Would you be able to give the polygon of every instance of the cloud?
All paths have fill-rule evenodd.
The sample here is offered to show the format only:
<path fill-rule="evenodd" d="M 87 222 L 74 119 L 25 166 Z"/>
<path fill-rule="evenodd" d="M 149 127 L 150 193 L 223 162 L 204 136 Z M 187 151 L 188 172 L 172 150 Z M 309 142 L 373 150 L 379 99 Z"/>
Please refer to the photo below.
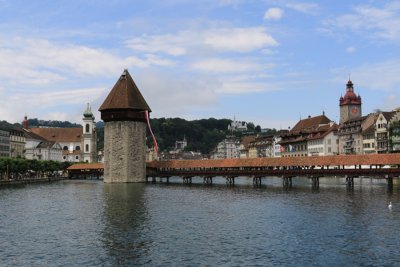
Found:
<path fill-rule="evenodd" d="M 262 83 L 250 82 L 225 82 L 217 91 L 218 93 L 223 94 L 241 94 L 254 93 L 261 92 L 265 91 L 266 87 L 266 85 Z"/>
<path fill-rule="evenodd" d="M 201 50 L 214 50 L 226 52 L 238 52 L 242 53 L 249 52 L 269 46 L 277 46 L 278 42 L 273 37 L 267 33 L 265 28 L 261 27 L 250 27 L 248 28 L 231 28 L 209 29 L 202 31 L 181 31 L 176 34 L 150 35 L 144 35 L 140 37 L 135 37 L 126 41 L 126 46 L 136 51 L 151 53 L 164 53 L 168 55 L 177 57 L 189 54 L 190 52 L 195 53 Z"/>
<path fill-rule="evenodd" d="M 320 8 L 318 4 L 313 3 L 301 2 L 290 2 L 292 3 L 287 3 L 286 6 L 287 7 L 306 14 L 315 15 L 319 12 Z"/>
<path fill-rule="evenodd" d="M 398 90 L 400 87 L 400 75 L 398 75 L 400 72 L 400 59 L 395 58 L 395 59 L 388 60 L 380 62 L 372 63 L 367 63 L 359 66 L 351 70 L 351 76 L 353 81 L 358 86 L 369 89 L 390 92 L 388 91 Z M 339 69 L 334 71 L 338 73 L 340 72 L 342 77 L 347 70 Z M 338 78 L 338 80 L 342 81 L 342 78 Z"/>
<path fill-rule="evenodd" d="M 261 65 L 254 62 L 248 62 L 237 60 L 226 59 L 214 58 L 209 58 L 192 63 L 192 68 L 202 71 L 208 72 L 221 73 L 236 73 L 252 71 L 260 70 L 262 67 Z"/>
<path fill-rule="evenodd" d="M 399 94 L 396 92 L 394 92 L 389 94 L 384 98 L 384 102 L 382 105 L 382 110 L 390 111 L 400 107 L 399 100 Z"/>
<path fill-rule="evenodd" d="M 158 66 L 167 66 L 174 65 L 174 62 L 159 57 L 155 55 L 147 54 L 141 58 L 134 56 L 122 57 L 103 49 L 93 48 L 85 46 L 56 44 L 44 39 L 27 39 L 19 37 L 8 37 L 0 36 L 0 78 L 7 81 L 20 83 L 37 85 L 42 84 L 49 84 L 64 81 L 70 75 L 82 76 L 87 75 L 118 75 L 121 69 L 131 67 L 144 68 L 155 65 Z"/>
<path fill-rule="evenodd" d="M 354 53 L 356 50 L 356 48 L 352 46 L 350 46 L 346 48 L 346 52 L 349 53 Z"/>
<path fill-rule="evenodd" d="M 139 72 L 135 81 L 147 102 L 153 111 L 154 117 L 160 116 L 164 117 L 183 116 L 194 109 L 206 109 L 217 104 L 219 99 L 219 98 L 216 92 L 218 87 L 220 86 L 220 82 L 213 77 L 205 75 L 192 75 L 172 76 L 165 72 L 149 70 L 143 70 Z"/>
<path fill-rule="evenodd" d="M 349 31 L 360 34 L 362 36 L 378 40 L 382 40 L 382 39 L 391 41 L 400 39 L 400 2 L 394 1 L 380 8 L 369 5 L 360 5 L 353 8 L 353 12 L 351 13 L 338 16 L 332 19 L 328 19 L 323 22 L 323 30 L 333 35 L 337 34 L 337 31 Z"/>
<path fill-rule="evenodd" d="M 284 11 L 280 8 L 269 8 L 266 12 L 264 16 L 264 19 L 269 20 L 276 20 L 276 21 L 281 19 L 284 13 Z"/>
<path fill-rule="evenodd" d="M 214 48 L 221 50 L 233 51 L 238 52 L 249 52 L 255 50 L 260 49 L 266 46 L 277 46 L 278 42 L 270 35 L 266 33 L 265 29 L 261 27 L 255 27 L 253 28 L 244 28 L 222 29 L 218 29 L 207 32 L 205 38 L 204 43 Z"/>
<path fill-rule="evenodd" d="M 136 37 L 126 41 L 126 45 L 133 50 L 142 51 L 150 53 L 155 53 L 162 52 L 172 56 L 181 56 L 186 54 L 188 49 L 184 48 L 193 42 L 189 41 L 193 37 L 193 33 L 185 31 L 183 31 L 175 35 L 170 34 L 160 35 L 154 35 L 152 36 L 144 35 L 140 37 Z"/>

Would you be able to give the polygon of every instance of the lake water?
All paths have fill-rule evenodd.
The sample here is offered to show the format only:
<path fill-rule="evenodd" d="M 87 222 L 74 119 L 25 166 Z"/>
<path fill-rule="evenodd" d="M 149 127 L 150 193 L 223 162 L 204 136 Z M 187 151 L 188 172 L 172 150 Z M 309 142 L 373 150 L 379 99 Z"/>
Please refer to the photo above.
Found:
<path fill-rule="evenodd" d="M 235 187 L 227 187 L 222 179 L 216 179 L 213 186 L 203 185 L 201 179 L 194 178 L 192 185 L 183 185 L 181 178 L 175 178 L 168 184 L 105 184 L 101 181 L 63 181 L 46 184 L 34 184 L 0 189 L 0 266 L 134 266 L 138 265 L 155 266 L 400 266 L 400 198 L 398 180 L 394 180 L 393 190 L 388 190 L 385 180 L 356 179 L 354 190 L 347 190 L 343 179 L 321 179 L 319 190 L 312 190 L 309 179 L 293 179 L 294 187 L 285 191 L 279 178 L 264 179 L 262 188 L 253 188 L 251 179 L 242 179 Z M 391 211 L 387 207 L 390 200 L 394 204 Z"/>

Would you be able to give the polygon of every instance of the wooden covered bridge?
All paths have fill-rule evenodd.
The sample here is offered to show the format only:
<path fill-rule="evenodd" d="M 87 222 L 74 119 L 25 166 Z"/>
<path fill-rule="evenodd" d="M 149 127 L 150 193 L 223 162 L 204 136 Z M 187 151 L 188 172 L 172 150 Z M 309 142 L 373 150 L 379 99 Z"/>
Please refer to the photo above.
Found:
<path fill-rule="evenodd" d="M 252 177 L 254 185 L 261 185 L 261 180 L 273 176 L 277 176 L 282 178 L 284 185 L 290 186 L 294 177 L 305 176 L 310 178 L 313 187 L 319 187 L 319 177 L 345 177 L 348 186 L 354 186 L 354 178 L 359 177 L 368 177 L 382 179 L 386 179 L 390 187 L 393 183 L 393 178 L 400 177 L 400 154 L 372 154 L 370 155 L 349 155 L 302 157 L 268 158 L 238 159 L 208 160 L 183 160 L 153 161 L 147 163 L 147 178 L 151 178 L 154 183 L 156 178 L 169 180 L 169 177 L 174 176 L 182 177 L 184 183 L 191 183 L 193 177 L 202 177 L 204 183 L 209 184 L 213 183 L 213 177 L 220 176 L 225 177 L 228 184 L 234 184 L 236 178 L 245 176 Z"/>

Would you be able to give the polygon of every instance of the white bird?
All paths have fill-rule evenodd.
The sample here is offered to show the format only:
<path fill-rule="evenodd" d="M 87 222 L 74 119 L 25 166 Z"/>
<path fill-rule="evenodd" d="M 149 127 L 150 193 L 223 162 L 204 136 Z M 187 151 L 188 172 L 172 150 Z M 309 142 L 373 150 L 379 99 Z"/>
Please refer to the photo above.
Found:
<path fill-rule="evenodd" d="M 390 202 L 388 206 L 389 209 L 392 209 L 392 202 Z"/>

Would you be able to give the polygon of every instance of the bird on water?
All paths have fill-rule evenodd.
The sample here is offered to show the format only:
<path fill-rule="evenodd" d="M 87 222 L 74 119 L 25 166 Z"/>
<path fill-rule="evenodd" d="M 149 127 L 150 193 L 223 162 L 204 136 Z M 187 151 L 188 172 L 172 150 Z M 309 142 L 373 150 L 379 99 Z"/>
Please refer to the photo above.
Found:
<path fill-rule="evenodd" d="M 388 206 L 389 209 L 392 209 L 392 202 L 390 202 Z"/>

